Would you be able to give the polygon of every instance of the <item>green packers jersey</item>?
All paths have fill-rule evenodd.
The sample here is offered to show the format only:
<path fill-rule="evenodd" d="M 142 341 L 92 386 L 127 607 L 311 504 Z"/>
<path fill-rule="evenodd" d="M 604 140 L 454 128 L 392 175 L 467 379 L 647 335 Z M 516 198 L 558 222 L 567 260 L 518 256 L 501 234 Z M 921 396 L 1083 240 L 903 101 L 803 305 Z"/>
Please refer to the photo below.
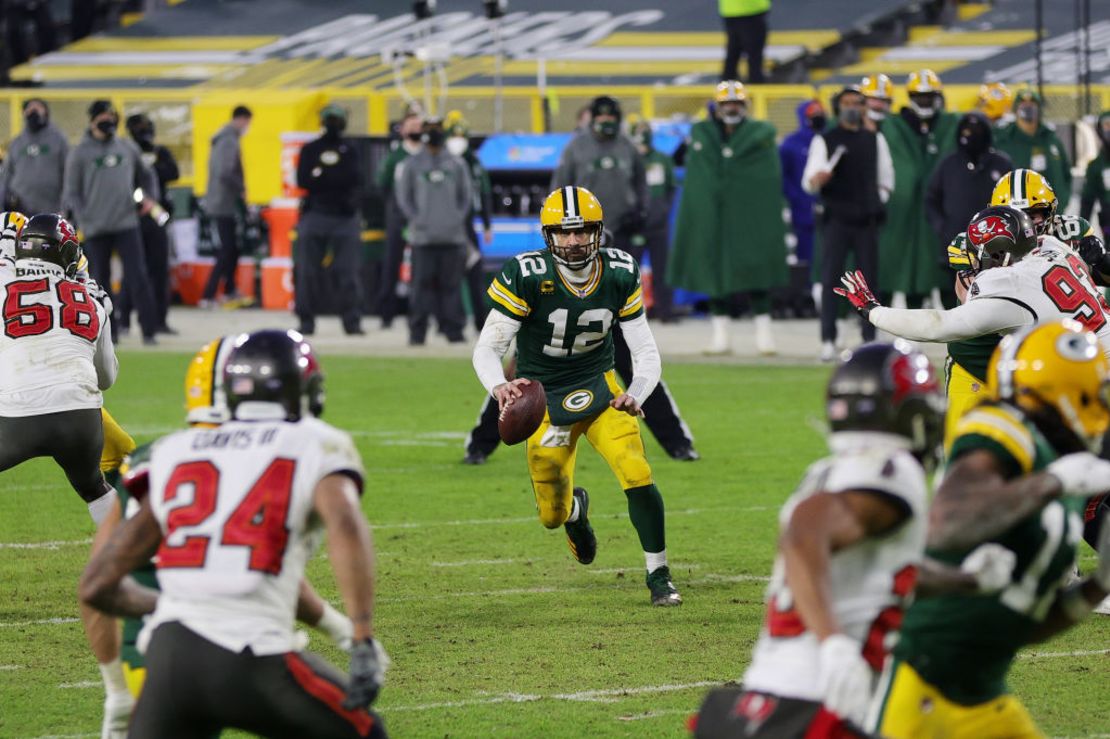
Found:
<path fill-rule="evenodd" d="M 568 283 L 558 270 L 549 250 L 527 252 L 508 260 L 493 280 L 487 294 L 490 307 L 522 323 L 517 336 L 517 376 L 541 381 L 548 393 L 553 423 L 557 423 L 551 400 L 555 393 L 604 384 L 603 375 L 615 366 L 611 330 L 614 320 L 627 321 L 643 315 L 643 299 L 638 266 L 629 253 L 613 248 L 604 248 L 594 261 L 590 277 L 580 289 Z"/>
<path fill-rule="evenodd" d="M 144 666 L 145 662 L 135 645 L 143 623 L 142 619 L 127 618 L 123 620 L 121 654 L 121 660 L 133 669 Z M 153 442 L 138 447 L 127 456 L 120 468 L 120 474 L 125 477 L 131 469 L 148 462 Z M 159 589 L 154 562 L 148 562 L 130 574 L 139 584 L 155 589 Z M 130 518 L 137 510 L 137 504 L 121 481 L 114 482 L 123 518 Z"/>
<path fill-rule="evenodd" d="M 1005 677 L 1017 651 L 1031 641 L 1031 634 L 1042 621 L 1073 569 L 1077 545 L 1082 533 L 1082 500 L 1070 498 L 1053 501 L 991 540 L 1011 550 L 1017 558 L 1011 585 L 994 595 L 949 595 L 920 598 L 907 610 L 895 656 L 913 666 L 923 678 L 951 700 L 966 705 L 982 703 L 1006 692 Z M 951 451 L 951 461 L 972 450 L 986 450 L 1002 463 L 1007 479 L 1039 471 L 1059 456 L 1045 438 L 1019 410 L 1007 404 L 979 404 L 960 420 Z M 929 551 L 928 556 L 957 567 L 967 552 Z"/>
<path fill-rule="evenodd" d="M 949 356 L 969 373 L 981 381 L 985 382 L 990 357 L 1001 339 L 1001 334 L 990 334 L 947 344 Z M 1055 215 L 1050 223 L 1046 234 L 1055 237 L 1073 249 L 1077 249 L 1080 239 L 1095 233 L 1089 222 L 1077 216 L 1065 215 Z M 968 257 L 966 232 L 955 235 L 947 249 L 949 265 L 952 269 L 959 270 L 971 269 Z"/>

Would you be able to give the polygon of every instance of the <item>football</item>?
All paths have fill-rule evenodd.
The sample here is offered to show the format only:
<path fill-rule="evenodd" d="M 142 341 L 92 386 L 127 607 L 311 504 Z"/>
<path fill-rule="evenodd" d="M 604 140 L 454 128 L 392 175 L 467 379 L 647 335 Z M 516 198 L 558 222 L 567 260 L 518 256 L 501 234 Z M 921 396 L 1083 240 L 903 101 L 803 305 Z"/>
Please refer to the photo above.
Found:
<path fill-rule="evenodd" d="M 532 380 L 529 384 L 518 386 L 523 394 L 501 412 L 498 419 L 498 428 L 501 439 L 506 445 L 514 445 L 526 440 L 537 430 L 543 420 L 546 410 L 546 396 L 542 383 Z"/>

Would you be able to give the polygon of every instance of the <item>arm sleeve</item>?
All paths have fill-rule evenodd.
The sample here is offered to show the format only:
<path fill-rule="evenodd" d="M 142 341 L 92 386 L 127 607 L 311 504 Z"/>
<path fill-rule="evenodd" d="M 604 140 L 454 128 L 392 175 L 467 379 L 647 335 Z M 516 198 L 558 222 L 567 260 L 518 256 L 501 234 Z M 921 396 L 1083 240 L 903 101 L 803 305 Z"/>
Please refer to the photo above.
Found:
<path fill-rule="evenodd" d="M 802 189 L 808 194 L 817 195 L 820 189 L 810 184 L 813 176 L 827 167 L 828 159 L 827 145 L 823 137 L 819 135 L 814 137 L 811 141 L 806 163 L 801 179 Z"/>
<path fill-rule="evenodd" d="M 396 180 L 395 195 L 397 204 L 405 216 L 406 219 L 411 221 L 414 216 L 414 208 L 412 199 L 409 191 L 414 179 L 411 174 L 412 168 L 407 160 L 399 165 L 394 174 Z"/>
<path fill-rule="evenodd" d="M 323 426 L 319 441 L 321 448 L 320 465 L 317 472 L 317 482 L 332 474 L 344 474 L 350 476 L 356 483 L 361 494 L 363 487 L 363 482 L 365 474 L 363 464 L 359 454 L 350 436 L 346 433 L 332 427 Z"/>
<path fill-rule="evenodd" d="M 490 311 L 473 352 L 472 363 L 479 380 L 491 395 L 495 387 L 506 382 L 502 359 L 507 352 L 512 341 L 521 327 L 521 322 L 496 311 Z"/>
<path fill-rule="evenodd" d="M 94 363 L 97 376 L 99 390 L 108 390 L 114 383 L 118 375 L 119 364 L 115 354 L 111 336 L 111 332 L 108 326 L 108 317 L 101 307 L 97 306 L 98 312 L 102 314 L 101 323 L 101 330 L 95 346 Z"/>
<path fill-rule="evenodd" d="M 633 376 L 626 393 L 633 397 L 638 405 L 642 405 L 658 384 L 661 374 L 661 358 L 645 314 L 632 320 L 622 322 L 620 326 L 632 357 Z"/>
<path fill-rule="evenodd" d="M 972 338 L 986 334 L 1006 331 L 1034 323 L 1034 317 L 1030 311 L 1020 305 L 1001 298 L 989 297 L 971 300 L 951 310 L 875 308 L 870 311 L 869 320 L 876 327 L 903 338 L 915 341 L 948 342 Z"/>
<path fill-rule="evenodd" d="M 893 163 L 888 144 L 883 135 L 877 134 L 878 158 L 878 179 L 880 200 L 885 204 L 889 199 L 895 185 L 895 175 Z"/>

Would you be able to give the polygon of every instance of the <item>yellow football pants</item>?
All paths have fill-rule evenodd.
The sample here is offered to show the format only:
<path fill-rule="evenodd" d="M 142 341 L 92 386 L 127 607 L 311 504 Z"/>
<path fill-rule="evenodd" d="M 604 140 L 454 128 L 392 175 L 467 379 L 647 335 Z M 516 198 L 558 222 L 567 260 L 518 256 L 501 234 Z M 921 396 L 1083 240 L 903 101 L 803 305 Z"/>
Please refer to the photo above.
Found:
<path fill-rule="evenodd" d="M 128 689 L 132 696 L 137 699 L 140 695 L 145 678 L 145 667 L 133 667 L 125 662 L 122 665 L 124 674 Z"/>
<path fill-rule="evenodd" d="M 878 694 L 883 700 L 871 722 L 871 730 L 885 739 L 1039 739 L 1043 737 L 1025 708 L 1015 696 L 1007 694 L 977 705 L 965 706 L 952 702 L 926 681 L 909 665 L 895 660 L 883 675 Z"/>
<path fill-rule="evenodd" d="M 945 419 L 944 447 L 947 452 L 955 438 L 955 430 L 959 420 L 967 411 L 971 407 L 986 397 L 985 392 L 985 385 L 954 361 L 949 361 L 948 365 L 947 396 L 947 409 Z"/>
<path fill-rule="evenodd" d="M 564 524 L 571 513 L 574 469 L 577 443 L 582 434 L 608 464 L 623 490 L 652 484 L 652 473 L 646 458 L 638 420 L 624 412 L 610 407 L 592 418 L 578 422 L 564 430 L 552 428 L 547 413 L 538 430 L 527 440 L 527 462 L 541 522 L 547 528 L 556 528 Z M 623 392 L 611 371 L 605 374 L 607 382 L 614 397 Z"/>
<path fill-rule="evenodd" d="M 126 455 L 130 453 L 136 448 L 136 444 L 132 437 L 118 424 L 105 408 L 102 408 L 102 419 L 104 442 L 100 465 L 101 472 L 107 473 L 119 467 Z"/>

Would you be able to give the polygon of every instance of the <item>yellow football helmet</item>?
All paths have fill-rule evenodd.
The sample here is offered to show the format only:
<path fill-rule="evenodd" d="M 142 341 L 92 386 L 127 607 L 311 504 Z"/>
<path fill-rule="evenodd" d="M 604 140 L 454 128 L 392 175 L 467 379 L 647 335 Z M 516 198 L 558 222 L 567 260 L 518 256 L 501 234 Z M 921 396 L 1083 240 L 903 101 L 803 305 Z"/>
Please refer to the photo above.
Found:
<path fill-rule="evenodd" d="M 909 75 L 907 82 L 907 93 L 911 95 L 917 94 L 934 93 L 939 93 L 943 92 L 943 86 L 940 79 L 936 73 L 929 69 L 923 69 L 914 72 Z"/>
<path fill-rule="evenodd" d="M 1014 98 L 1014 93 L 1003 83 L 998 82 L 980 85 L 977 108 L 993 122 L 997 121 L 1010 111 Z"/>
<path fill-rule="evenodd" d="M 461 111 L 455 109 L 448 112 L 443 119 L 444 129 L 448 136 L 469 136 L 469 125 Z"/>
<path fill-rule="evenodd" d="M 746 93 L 743 83 L 735 80 L 721 81 L 717 86 L 714 99 L 716 103 L 733 102 L 737 102 L 746 103 L 748 99 Z"/>
<path fill-rule="evenodd" d="M 991 205 L 1008 205 L 1025 211 L 1033 222 L 1037 234 L 1042 235 L 1047 232 L 1057 211 L 1058 199 L 1053 189 L 1045 177 L 1037 171 L 1029 169 L 1016 169 L 998 179 L 992 193 Z"/>
<path fill-rule="evenodd" d="M 889 101 L 893 98 L 893 84 L 890 78 L 884 74 L 881 73 L 864 76 L 859 85 L 861 91 L 867 98 L 877 98 Z"/>
<path fill-rule="evenodd" d="M 1110 426 L 1110 364 L 1096 335 L 1086 330 L 1077 321 L 1065 320 L 1042 324 L 1005 337 L 993 354 L 988 368 L 987 387 L 993 398 L 1009 402 L 1028 412 L 1037 412 L 1047 406 L 1055 410 L 1064 424 L 1093 450 L 1097 450 L 1104 434 Z"/>
<path fill-rule="evenodd" d="M 200 349 L 189 363 L 185 378 L 185 406 L 187 413 L 186 419 L 188 423 L 196 425 L 214 426 L 229 420 L 230 416 L 223 387 L 223 370 L 238 334 L 231 334 L 210 342 Z"/>
<path fill-rule="evenodd" d="M 0 212 L 0 233 L 6 232 L 10 230 L 14 231 L 16 237 L 29 218 L 25 215 L 17 211 Z"/>
<path fill-rule="evenodd" d="M 583 269 L 597 257 L 600 246 L 603 228 L 603 211 L 599 201 L 588 189 L 575 186 L 566 186 L 553 191 L 544 201 L 540 216 L 541 230 L 544 239 L 556 262 L 572 270 Z M 586 243 L 571 245 L 565 242 L 563 237 L 569 232 L 583 232 L 590 238 Z"/>

